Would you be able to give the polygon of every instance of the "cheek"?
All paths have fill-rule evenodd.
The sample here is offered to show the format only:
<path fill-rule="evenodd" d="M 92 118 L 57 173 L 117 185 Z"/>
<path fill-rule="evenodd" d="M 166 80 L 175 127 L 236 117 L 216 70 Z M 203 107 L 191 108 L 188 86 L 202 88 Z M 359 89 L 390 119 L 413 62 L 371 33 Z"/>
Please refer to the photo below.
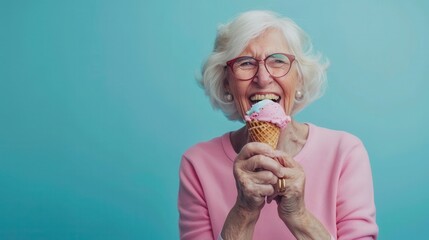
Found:
<path fill-rule="evenodd" d="M 245 82 L 234 80 L 236 79 L 229 79 L 229 88 L 235 99 L 240 99 L 244 97 L 245 97 L 246 92 L 248 84 L 245 84 Z"/>
<path fill-rule="evenodd" d="M 237 81 L 233 83 L 230 83 L 230 88 L 231 92 L 234 96 L 234 102 L 238 112 L 239 112 L 243 119 L 246 114 L 247 110 L 251 107 L 246 94 L 248 86 L 249 85 L 245 82 L 241 82 Z"/>
<path fill-rule="evenodd" d="M 289 96 L 291 95 L 287 96 L 286 95 L 286 99 L 284 99 L 283 104 L 284 104 L 284 108 L 287 115 L 291 115 L 291 114 L 293 107 L 294 103 L 293 96 Z"/>
<path fill-rule="evenodd" d="M 250 108 L 248 99 L 246 95 L 246 88 L 245 88 L 241 86 L 237 86 L 234 98 L 237 109 L 241 114 L 242 117 L 244 117 L 246 113 L 246 111 Z"/>
<path fill-rule="evenodd" d="M 284 96 L 283 102 L 286 113 L 286 114 L 290 115 L 292 111 L 295 101 L 295 93 L 297 85 L 297 83 L 296 78 L 290 78 L 285 80 L 281 86 L 283 90 Z"/>

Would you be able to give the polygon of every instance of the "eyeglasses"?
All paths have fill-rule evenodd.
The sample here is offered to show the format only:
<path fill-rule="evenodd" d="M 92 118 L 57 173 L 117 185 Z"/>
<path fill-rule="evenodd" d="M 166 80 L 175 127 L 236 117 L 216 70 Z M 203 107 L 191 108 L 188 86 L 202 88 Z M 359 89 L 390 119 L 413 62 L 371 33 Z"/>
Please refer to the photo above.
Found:
<path fill-rule="evenodd" d="M 228 61 L 226 64 L 229 68 L 230 67 L 235 77 L 239 80 L 243 80 L 243 81 L 252 79 L 257 73 L 259 69 L 259 62 L 263 61 L 266 69 L 271 76 L 276 78 L 285 76 L 289 71 L 294 60 L 295 60 L 295 56 L 293 55 L 282 53 L 275 53 L 268 56 L 263 60 L 259 60 L 249 56 L 238 57 Z"/>

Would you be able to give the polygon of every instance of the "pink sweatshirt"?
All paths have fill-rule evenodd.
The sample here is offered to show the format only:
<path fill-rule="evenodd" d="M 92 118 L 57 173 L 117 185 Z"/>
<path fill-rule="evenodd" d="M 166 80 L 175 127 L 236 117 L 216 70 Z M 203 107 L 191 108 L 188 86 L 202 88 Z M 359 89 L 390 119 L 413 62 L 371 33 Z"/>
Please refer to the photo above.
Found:
<path fill-rule="evenodd" d="M 353 135 L 343 132 L 326 129 L 309 124 L 310 130 L 308 139 L 304 147 L 294 159 L 300 163 L 304 169 L 306 175 L 305 196 L 305 203 L 308 210 L 321 222 L 334 238 L 341 239 L 375 239 L 379 231 L 375 220 L 375 210 L 371 169 L 367 153 L 361 141 Z M 227 215 L 234 204 L 237 196 L 237 192 L 232 171 L 234 158 L 238 155 L 233 149 L 229 138 L 230 132 L 222 136 L 198 144 L 190 148 L 183 156 L 180 169 L 180 184 L 178 202 L 180 217 L 179 223 L 181 239 L 217 239 L 220 234 Z M 288 229 L 278 216 L 276 202 L 264 206 L 255 228 L 253 239 L 295 239 Z"/>

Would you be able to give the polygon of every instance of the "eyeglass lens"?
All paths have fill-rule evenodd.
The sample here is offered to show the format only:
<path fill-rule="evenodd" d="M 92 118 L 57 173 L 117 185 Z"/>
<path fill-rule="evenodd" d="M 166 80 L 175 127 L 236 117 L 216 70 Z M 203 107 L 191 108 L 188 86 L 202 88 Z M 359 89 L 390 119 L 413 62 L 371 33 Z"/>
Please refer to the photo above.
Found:
<path fill-rule="evenodd" d="M 259 61 L 262 61 L 256 59 L 252 57 L 244 56 L 246 57 L 241 57 L 237 59 L 233 65 L 233 71 L 236 78 L 246 80 L 254 77 L 259 69 Z M 272 54 L 267 57 L 264 61 L 265 67 L 270 74 L 274 77 L 281 77 L 287 74 L 291 66 L 291 62 L 287 56 L 282 54 Z"/>

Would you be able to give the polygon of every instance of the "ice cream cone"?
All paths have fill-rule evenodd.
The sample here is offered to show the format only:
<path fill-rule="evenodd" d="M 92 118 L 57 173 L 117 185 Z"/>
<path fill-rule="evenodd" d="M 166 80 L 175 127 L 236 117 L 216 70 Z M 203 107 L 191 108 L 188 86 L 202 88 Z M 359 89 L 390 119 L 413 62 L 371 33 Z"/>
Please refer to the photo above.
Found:
<path fill-rule="evenodd" d="M 272 123 L 263 121 L 252 120 L 254 121 L 250 121 L 246 122 L 248 129 L 249 137 L 250 141 L 255 142 L 261 142 L 269 144 L 274 150 L 277 146 L 278 141 L 281 129 L 281 128 Z"/>

